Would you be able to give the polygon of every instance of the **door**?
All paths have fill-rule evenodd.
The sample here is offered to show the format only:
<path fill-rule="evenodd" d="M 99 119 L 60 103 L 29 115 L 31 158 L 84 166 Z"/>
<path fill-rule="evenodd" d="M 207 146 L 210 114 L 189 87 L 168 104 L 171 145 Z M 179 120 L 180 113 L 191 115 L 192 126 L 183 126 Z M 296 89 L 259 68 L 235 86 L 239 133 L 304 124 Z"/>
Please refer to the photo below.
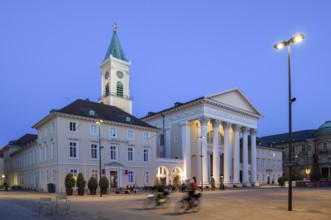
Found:
<path fill-rule="evenodd" d="M 118 184 L 117 183 L 118 179 L 117 181 L 117 171 L 110 171 L 110 188 L 117 188 Z"/>

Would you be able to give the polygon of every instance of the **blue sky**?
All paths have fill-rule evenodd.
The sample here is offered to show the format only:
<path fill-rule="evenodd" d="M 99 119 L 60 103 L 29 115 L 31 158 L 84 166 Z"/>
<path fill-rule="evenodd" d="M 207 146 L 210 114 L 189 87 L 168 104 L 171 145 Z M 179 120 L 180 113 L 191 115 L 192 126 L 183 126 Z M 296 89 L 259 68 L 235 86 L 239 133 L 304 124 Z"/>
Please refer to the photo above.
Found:
<path fill-rule="evenodd" d="M 1 78 L 0 82 L 1 124 L 0 147 L 27 133 L 37 133 L 30 127 L 47 115 L 51 109 L 61 108 L 79 98 L 96 101 L 100 95 L 100 65 L 105 55 L 112 36 L 113 22 L 118 24 L 118 36 L 127 58 L 132 62 L 131 71 L 131 95 L 134 99 L 133 106 L 133 114 L 138 117 L 143 117 L 150 111 L 159 111 L 172 106 L 176 101 L 185 102 L 203 96 L 235 88 L 239 88 L 260 111 L 264 116 L 258 123 L 258 136 L 262 136 L 288 132 L 288 93 L 287 50 L 276 51 L 273 47 L 275 43 L 286 40 L 300 33 L 305 34 L 305 40 L 299 44 L 292 45 L 292 95 L 298 99 L 293 105 L 293 131 L 308 129 L 316 129 L 324 122 L 331 119 L 329 88 L 331 75 L 330 58 L 331 45 L 327 40 L 331 33 L 331 2 L 325 0 L 259 1 L 255 0 L 213 1 L 209 0 L 197 1 L 182 0 L 154 1 L 105 0 L 91 1 L 83 0 L 59 1 L 33 0 L 1 0 L 0 5 L 0 70 Z"/>

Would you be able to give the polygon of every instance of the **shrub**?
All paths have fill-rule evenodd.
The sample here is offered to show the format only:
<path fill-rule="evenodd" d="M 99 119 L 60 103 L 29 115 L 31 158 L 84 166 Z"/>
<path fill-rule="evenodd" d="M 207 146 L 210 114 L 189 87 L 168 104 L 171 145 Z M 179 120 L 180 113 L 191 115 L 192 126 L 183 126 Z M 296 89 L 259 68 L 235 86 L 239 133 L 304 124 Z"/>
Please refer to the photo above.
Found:
<path fill-rule="evenodd" d="M 75 185 L 75 180 L 73 174 L 69 173 L 68 173 L 65 178 L 65 187 L 68 189 L 72 189 Z"/>
<path fill-rule="evenodd" d="M 76 186 L 77 184 L 78 189 L 84 189 L 86 185 L 86 181 L 83 175 L 83 173 L 79 173 L 77 179 Z"/>
<path fill-rule="evenodd" d="M 98 185 L 97 179 L 96 178 L 92 176 L 92 178 L 91 176 L 88 182 L 88 188 L 93 189 L 97 189 Z"/>
<path fill-rule="evenodd" d="M 99 182 L 99 187 L 103 189 L 107 189 L 109 186 L 109 181 L 106 176 L 102 176 Z"/>

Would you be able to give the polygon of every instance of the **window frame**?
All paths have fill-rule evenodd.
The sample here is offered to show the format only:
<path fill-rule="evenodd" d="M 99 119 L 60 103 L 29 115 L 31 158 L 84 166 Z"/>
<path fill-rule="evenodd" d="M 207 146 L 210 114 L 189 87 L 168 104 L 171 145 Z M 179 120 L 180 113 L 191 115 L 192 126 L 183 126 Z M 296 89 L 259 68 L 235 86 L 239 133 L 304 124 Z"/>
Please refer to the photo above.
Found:
<path fill-rule="evenodd" d="M 76 141 L 69 141 L 69 159 L 79 159 L 78 152 L 79 154 L 78 147 L 78 142 Z M 71 148 L 74 148 L 75 150 L 75 154 L 77 155 L 73 156 L 71 155 L 72 151 L 71 153 Z M 75 146 L 71 146 L 71 143 L 75 144 Z"/>

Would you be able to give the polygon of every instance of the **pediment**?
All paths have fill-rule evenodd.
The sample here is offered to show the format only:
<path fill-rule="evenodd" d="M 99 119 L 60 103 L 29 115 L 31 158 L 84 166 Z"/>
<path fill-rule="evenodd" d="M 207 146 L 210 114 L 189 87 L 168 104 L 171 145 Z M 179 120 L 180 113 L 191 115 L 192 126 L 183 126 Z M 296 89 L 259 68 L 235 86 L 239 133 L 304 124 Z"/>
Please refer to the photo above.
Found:
<path fill-rule="evenodd" d="M 117 162 L 110 162 L 112 163 L 105 164 L 105 166 L 118 167 L 123 167 L 123 165 Z"/>
<path fill-rule="evenodd" d="M 232 107 L 261 116 L 262 118 L 262 115 L 258 110 L 247 98 L 240 90 L 236 88 L 231 90 L 207 96 L 205 98 L 213 101 L 214 102 L 222 104 L 228 106 Z"/>

